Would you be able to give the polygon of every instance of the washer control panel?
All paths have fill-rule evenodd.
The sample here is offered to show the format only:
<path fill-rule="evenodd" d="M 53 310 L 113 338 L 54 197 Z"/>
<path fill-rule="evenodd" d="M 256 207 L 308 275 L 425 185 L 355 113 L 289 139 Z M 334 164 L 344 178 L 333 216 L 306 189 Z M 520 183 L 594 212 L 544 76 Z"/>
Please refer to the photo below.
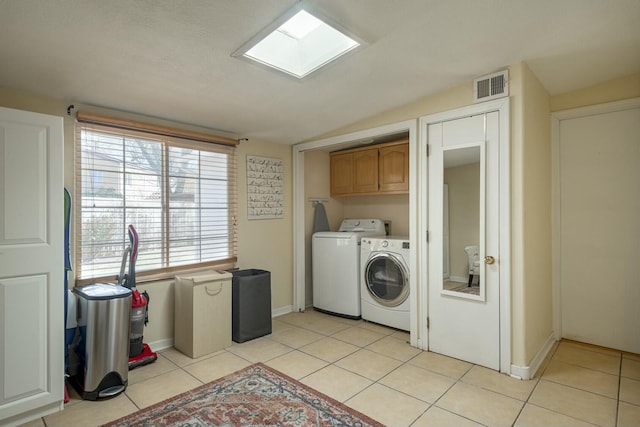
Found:
<path fill-rule="evenodd" d="M 381 250 L 406 250 L 410 249 L 410 243 L 407 237 L 400 237 L 386 236 L 388 237 L 368 238 L 363 238 L 362 243 L 370 247 L 372 251 Z"/>

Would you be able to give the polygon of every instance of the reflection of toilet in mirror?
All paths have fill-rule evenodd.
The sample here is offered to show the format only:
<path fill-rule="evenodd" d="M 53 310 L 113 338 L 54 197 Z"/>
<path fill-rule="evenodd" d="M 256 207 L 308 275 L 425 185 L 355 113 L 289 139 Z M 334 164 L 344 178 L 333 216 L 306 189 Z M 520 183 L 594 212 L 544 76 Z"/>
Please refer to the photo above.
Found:
<path fill-rule="evenodd" d="M 478 287 L 480 284 L 480 266 L 479 251 L 478 246 L 472 245 L 470 246 L 466 246 L 464 249 L 467 254 L 468 258 L 469 274 L 468 287 L 472 286 L 474 274 L 478 276 Z"/>

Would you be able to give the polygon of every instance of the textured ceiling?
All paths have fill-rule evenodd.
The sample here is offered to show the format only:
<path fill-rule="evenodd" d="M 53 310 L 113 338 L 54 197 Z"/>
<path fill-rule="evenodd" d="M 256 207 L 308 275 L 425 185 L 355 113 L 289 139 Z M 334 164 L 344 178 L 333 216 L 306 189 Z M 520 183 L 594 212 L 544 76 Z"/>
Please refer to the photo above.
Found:
<path fill-rule="evenodd" d="M 368 45 L 301 81 L 230 56 L 236 49 L 297 2 L 289 0 L 0 0 L 0 86 L 29 91 L 60 99 L 138 113 L 216 129 L 247 137 L 287 144 L 303 141 L 524 60 L 552 95 L 640 71 L 640 0 L 322 0 L 305 2 L 364 39 Z"/>

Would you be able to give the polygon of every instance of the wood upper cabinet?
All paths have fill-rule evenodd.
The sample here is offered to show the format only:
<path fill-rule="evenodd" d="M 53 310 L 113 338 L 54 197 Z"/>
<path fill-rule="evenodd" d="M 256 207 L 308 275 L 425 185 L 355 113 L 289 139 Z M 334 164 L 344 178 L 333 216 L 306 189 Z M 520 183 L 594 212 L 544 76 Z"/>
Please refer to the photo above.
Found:
<path fill-rule="evenodd" d="M 357 151 L 353 153 L 353 193 L 370 193 L 378 191 L 378 149 L 366 149 L 368 150 Z"/>
<path fill-rule="evenodd" d="M 379 148 L 379 192 L 408 192 L 409 188 L 409 148 L 408 143 L 403 141 L 398 143 L 386 145 Z"/>
<path fill-rule="evenodd" d="M 331 196 L 386 194 L 395 193 L 407 193 L 409 188 L 408 183 L 409 176 L 408 171 L 409 164 L 408 157 L 408 139 L 394 142 L 358 148 L 332 153 L 330 158 L 331 172 Z"/>
<path fill-rule="evenodd" d="M 330 168 L 331 172 L 330 176 L 331 188 L 331 195 L 341 195 L 353 193 L 353 153 L 340 153 L 330 155 Z"/>

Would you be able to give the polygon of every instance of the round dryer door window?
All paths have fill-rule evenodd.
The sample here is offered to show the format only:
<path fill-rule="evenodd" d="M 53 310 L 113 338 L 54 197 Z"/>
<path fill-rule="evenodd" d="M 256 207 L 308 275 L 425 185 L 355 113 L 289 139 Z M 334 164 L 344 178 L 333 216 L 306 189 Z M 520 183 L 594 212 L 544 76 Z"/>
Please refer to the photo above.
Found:
<path fill-rule="evenodd" d="M 364 274 L 364 279 L 369 293 L 374 300 L 380 304 L 387 307 L 394 307 L 403 303 L 409 295 L 409 279 L 407 270 L 404 265 L 395 255 L 388 253 L 378 253 L 368 259 Z"/>

